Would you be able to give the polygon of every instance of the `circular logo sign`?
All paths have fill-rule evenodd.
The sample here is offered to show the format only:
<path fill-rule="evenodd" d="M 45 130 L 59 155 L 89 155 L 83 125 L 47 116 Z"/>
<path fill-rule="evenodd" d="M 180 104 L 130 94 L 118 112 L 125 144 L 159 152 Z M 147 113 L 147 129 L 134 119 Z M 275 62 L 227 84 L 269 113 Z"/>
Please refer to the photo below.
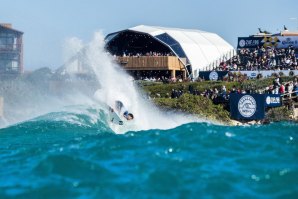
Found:
<path fill-rule="evenodd" d="M 252 116 L 253 116 L 256 111 L 256 107 L 257 108 L 255 99 L 251 96 L 250 95 L 246 95 L 242 97 L 241 97 L 238 103 L 238 109 L 240 114 L 244 117 L 248 118 Z"/>
<path fill-rule="evenodd" d="M 255 73 L 251 73 L 251 77 L 256 77 L 258 75 Z"/>
<path fill-rule="evenodd" d="M 270 96 L 267 96 L 266 101 L 267 104 L 269 105 L 271 103 L 271 99 Z"/>
<path fill-rule="evenodd" d="M 245 39 L 244 41 L 243 39 L 239 41 L 239 45 L 240 47 L 244 47 L 245 45 Z"/>
<path fill-rule="evenodd" d="M 209 79 L 212 80 L 216 81 L 217 79 L 218 81 L 218 73 L 216 71 L 212 71 L 209 75 Z"/>

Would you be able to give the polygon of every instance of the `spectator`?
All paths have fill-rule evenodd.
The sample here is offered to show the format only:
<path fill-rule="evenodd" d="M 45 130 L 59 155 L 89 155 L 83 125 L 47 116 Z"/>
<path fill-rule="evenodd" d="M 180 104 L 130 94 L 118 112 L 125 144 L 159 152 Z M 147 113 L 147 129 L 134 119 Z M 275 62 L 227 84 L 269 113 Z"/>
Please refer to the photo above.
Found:
<path fill-rule="evenodd" d="M 225 85 L 223 85 L 222 88 L 222 94 L 226 94 L 227 91 Z"/>
<path fill-rule="evenodd" d="M 268 48 L 261 47 L 254 49 L 242 49 L 238 50 L 238 54 L 225 62 L 221 62 L 219 66 L 215 70 L 227 70 L 231 71 L 236 70 L 273 70 L 294 69 L 298 69 L 297 58 L 295 54 L 295 49 L 291 46 L 284 49 L 277 49 L 274 47 L 266 47 Z"/>
<path fill-rule="evenodd" d="M 285 92 L 285 87 L 282 83 L 281 86 L 279 88 L 279 92 L 280 94 L 284 94 Z"/>

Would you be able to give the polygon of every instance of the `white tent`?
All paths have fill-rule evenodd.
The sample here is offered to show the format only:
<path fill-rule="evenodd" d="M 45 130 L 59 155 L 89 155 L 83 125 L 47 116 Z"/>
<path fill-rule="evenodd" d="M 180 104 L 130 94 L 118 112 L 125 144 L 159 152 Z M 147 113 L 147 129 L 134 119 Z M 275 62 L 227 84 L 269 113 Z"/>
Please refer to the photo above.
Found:
<path fill-rule="evenodd" d="M 220 60 L 229 59 L 233 56 L 234 52 L 234 48 L 227 42 L 217 34 L 198 30 L 171 28 L 170 28 L 140 25 L 127 30 L 146 34 L 150 35 L 161 42 L 168 46 L 178 57 L 182 58 L 186 57 L 188 62 L 191 66 L 193 75 L 196 76 L 199 71 L 205 69 L 209 66 L 214 63 L 218 64 Z M 118 32 L 107 35 L 108 38 L 112 38 L 117 35 Z"/>
<path fill-rule="evenodd" d="M 158 35 L 167 34 L 179 43 L 189 61 L 191 65 L 193 70 L 201 70 L 211 64 L 219 60 L 224 58 L 228 59 L 232 56 L 234 49 L 231 45 L 218 35 L 214 33 L 207 32 L 198 30 L 184 29 L 170 28 L 140 25 L 129 29 L 133 31 L 146 33 L 158 39 L 159 39 Z M 165 41 L 164 43 L 168 45 Z M 174 52 L 176 50 L 172 49 Z"/>

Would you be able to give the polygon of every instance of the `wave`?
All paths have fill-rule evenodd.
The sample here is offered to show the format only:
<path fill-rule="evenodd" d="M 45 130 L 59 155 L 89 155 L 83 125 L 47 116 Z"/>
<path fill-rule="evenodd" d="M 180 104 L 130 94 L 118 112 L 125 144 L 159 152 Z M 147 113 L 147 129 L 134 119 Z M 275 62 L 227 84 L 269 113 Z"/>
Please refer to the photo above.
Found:
<path fill-rule="evenodd" d="M 189 123 L 170 129 L 154 129 L 139 131 L 130 131 L 122 135 L 118 135 L 108 126 L 104 110 L 99 108 L 78 106 L 68 107 L 63 111 L 50 113 L 22 123 L 0 130 L 1 149 L 0 160 L 2 167 L 0 174 L 0 196 L 7 197 L 34 198 L 39 196 L 52 197 L 60 193 L 62 198 L 76 197 L 99 198 L 107 198 L 130 197 L 141 198 L 145 194 L 153 198 L 167 196 L 178 199 L 185 193 L 190 198 L 195 198 L 199 194 L 206 197 L 216 196 L 230 198 L 237 198 L 245 195 L 249 197 L 269 197 L 293 196 L 298 192 L 297 181 L 298 174 L 297 161 L 297 130 L 298 124 L 285 122 L 272 124 L 264 126 L 223 126 L 206 123 Z"/>
<path fill-rule="evenodd" d="M 35 118 L 30 120 L 26 121 L 4 128 L 0 132 L 28 133 L 55 133 L 59 132 L 66 133 L 82 132 L 83 131 L 86 133 L 91 132 L 95 133 L 104 132 L 112 132 L 108 124 L 107 116 L 104 110 L 94 106 L 93 107 L 77 106 L 69 106 L 58 112 L 52 112 Z"/>
<path fill-rule="evenodd" d="M 90 106 L 82 105 L 77 105 L 67 106 L 58 111 L 45 114 L 26 121 L 15 124 L 2 129 L 0 132 L 10 131 L 15 132 L 33 133 L 38 132 L 79 132 L 86 131 L 95 133 L 106 132 L 112 132 L 117 134 L 121 134 L 125 133 L 129 131 L 137 131 L 155 129 L 171 129 L 181 125 L 190 121 L 195 121 L 194 116 L 177 115 L 178 120 L 174 121 L 173 113 L 164 113 L 160 112 L 160 114 L 163 114 L 163 120 L 162 124 L 159 119 L 151 120 L 155 123 L 147 124 L 142 127 L 142 118 L 134 119 L 137 121 L 131 121 L 126 123 L 122 126 L 117 125 L 109 123 L 108 111 L 106 105 L 98 102 L 97 104 L 89 105 Z M 159 111 L 156 109 L 157 113 Z"/>
<path fill-rule="evenodd" d="M 108 120 L 107 110 L 103 109 L 102 107 L 97 105 L 89 106 L 78 105 L 76 106 L 69 106 L 65 107 L 60 111 L 48 113 L 27 121 L 20 123 L 1 129 L 0 132 L 7 132 L 38 133 L 45 133 L 49 132 L 54 133 L 59 132 L 68 133 L 81 132 L 94 134 L 103 132 L 116 133 L 116 134 L 120 132 L 115 131 L 115 126 L 110 124 Z M 135 130 L 132 128 L 124 128 L 124 133 L 137 132 L 166 131 L 165 132 L 169 131 L 173 133 L 178 132 L 198 132 L 217 133 L 224 132 L 250 133 L 250 131 L 259 130 L 257 131 L 265 132 L 269 129 L 273 129 L 282 131 L 286 128 L 296 128 L 298 123 L 285 122 L 273 123 L 269 125 L 255 125 L 242 127 L 224 126 L 223 125 L 200 121 L 198 122 L 191 122 L 170 128 L 166 129 L 159 129 L 157 128 L 145 130 Z"/>
<path fill-rule="evenodd" d="M 88 134 L 92 135 L 102 133 L 111 133 L 120 134 L 127 133 L 127 134 L 132 133 L 168 132 L 182 134 L 186 132 L 193 132 L 200 133 L 205 136 L 210 134 L 223 133 L 227 136 L 241 135 L 246 133 L 249 134 L 253 131 L 262 132 L 273 131 L 294 131 L 297 127 L 297 123 L 285 122 L 273 123 L 269 125 L 257 125 L 241 127 L 226 126 L 205 122 L 191 122 L 165 129 L 159 128 L 140 130 L 136 130 L 131 126 L 125 127 L 111 124 L 108 120 L 107 110 L 104 109 L 100 106 L 96 105 L 88 106 L 79 105 L 75 106 L 69 106 L 65 107 L 60 111 L 48 113 L 30 120 L 7 127 L 0 130 L 0 133 L 10 132 L 11 133 L 29 133 L 33 134 L 38 133 L 50 133 L 54 134 L 61 133 L 65 134 L 70 133 L 83 134 L 87 135 Z"/>

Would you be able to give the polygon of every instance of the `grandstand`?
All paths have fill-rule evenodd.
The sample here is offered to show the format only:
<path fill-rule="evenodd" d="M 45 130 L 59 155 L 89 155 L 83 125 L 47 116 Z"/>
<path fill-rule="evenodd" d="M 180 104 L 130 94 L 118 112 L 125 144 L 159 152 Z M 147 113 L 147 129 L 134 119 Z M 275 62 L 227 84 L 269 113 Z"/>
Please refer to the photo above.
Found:
<path fill-rule="evenodd" d="M 259 28 L 259 33 L 245 37 L 238 37 L 237 54 L 227 60 L 223 60 L 219 63 L 213 63 L 203 71 L 200 72 L 199 76 L 206 80 L 214 80 L 223 79 L 227 76 L 228 72 L 239 72 L 249 78 L 255 78 L 259 76 L 266 77 L 272 76 L 273 74 L 294 75 L 298 75 L 298 32 L 289 31 L 285 29 L 285 30 L 275 34 L 270 33 L 267 31 L 263 31 Z"/>

